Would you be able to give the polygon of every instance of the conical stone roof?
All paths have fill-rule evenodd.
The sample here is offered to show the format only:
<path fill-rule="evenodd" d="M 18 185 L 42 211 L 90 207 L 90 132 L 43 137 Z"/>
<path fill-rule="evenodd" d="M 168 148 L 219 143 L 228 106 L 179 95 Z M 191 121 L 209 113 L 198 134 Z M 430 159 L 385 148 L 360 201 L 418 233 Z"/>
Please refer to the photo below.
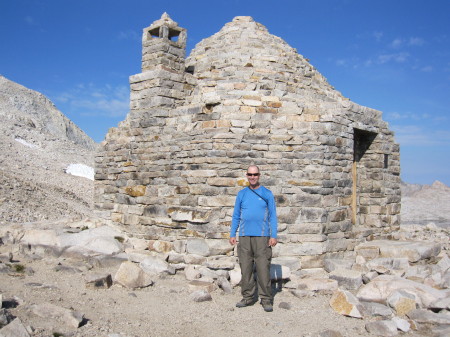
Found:
<path fill-rule="evenodd" d="M 198 80 L 198 86 L 206 85 L 212 80 L 233 83 L 245 81 L 255 83 L 254 90 L 270 90 L 266 94 L 277 96 L 285 95 L 286 90 L 291 93 L 297 93 L 306 88 L 313 89 L 316 94 L 321 94 L 338 99 L 344 99 L 308 61 L 282 39 L 269 33 L 265 26 L 256 22 L 250 16 L 238 16 L 228 23 L 217 33 L 197 44 L 186 61 L 186 65 L 194 70 L 194 75 Z"/>

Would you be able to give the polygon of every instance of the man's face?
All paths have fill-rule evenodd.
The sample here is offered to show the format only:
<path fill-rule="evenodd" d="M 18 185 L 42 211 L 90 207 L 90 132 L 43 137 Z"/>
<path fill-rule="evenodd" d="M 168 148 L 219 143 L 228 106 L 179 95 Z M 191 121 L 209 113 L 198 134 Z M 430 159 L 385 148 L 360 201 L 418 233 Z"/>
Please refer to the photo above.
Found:
<path fill-rule="evenodd" d="M 254 187 L 259 185 L 259 181 L 260 175 L 258 169 L 254 167 L 249 167 L 247 173 L 247 178 L 251 186 Z"/>

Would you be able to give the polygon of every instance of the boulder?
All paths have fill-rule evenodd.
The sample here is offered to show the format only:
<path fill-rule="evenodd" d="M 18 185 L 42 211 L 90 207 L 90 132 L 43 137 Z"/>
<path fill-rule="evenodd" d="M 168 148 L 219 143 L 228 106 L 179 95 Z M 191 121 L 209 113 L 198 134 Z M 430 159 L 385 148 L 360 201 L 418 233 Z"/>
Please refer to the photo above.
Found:
<path fill-rule="evenodd" d="M 145 258 L 139 263 L 140 268 L 145 272 L 149 274 L 175 274 L 175 269 L 162 259 L 158 257 L 153 256 L 149 256 Z"/>
<path fill-rule="evenodd" d="M 54 319 L 69 327 L 74 329 L 78 328 L 81 324 L 84 318 L 84 314 L 76 311 L 57 306 L 53 304 L 49 303 L 44 303 L 40 304 L 36 304 L 29 306 L 29 312 L 46 320 L 50 320 Z"/>
<path fill-rule="evenodd" d="M 30 337 L 30 335 L 27 329 L 19 318 L 15 318 L 14 320 L 7 325 L 0 329 L 0 336 L 3 337 Z"/>
<path fill-rule="evenodd" d="M 240 283 L 242 275 L 241 274 L 241 270 L 238 265 L 237 267 L 229 272 L 230 282 L 233 287 L 238 285 Z"/>
<path fill-rule="evenodd" d="M 324 262 L 324 269 L 329 273 L 337 269 L 346 269 L 351 270 L 354 263 L 355 263 L 353 260 L 349 259 L 325 259 Z"/>
<path fill-rule="evenodd" d="M 211 256 L 207 258 L 205 263 L 203 264 L 207 267 L 211 269 L 225 269 L 229 270 L 234 269 L 235 266 L 237 261 L 235 257 L 223 256 Z"/>
<path fill-rule="evenodd" d="M 330 306 L 332 307 L 334 311 L 342 315 L 358 318 L 362 318 L 364 309 L 362 305 L 356 297 L 351 293 L 349 291 L 338 289 L 333 294 L 329 302 Z"/>
<path fill-rule="evenodd" d="M 330 279 L 336 280 L 341 288 L 349 290 L 357 289 L 363 284 L 362 279 L 362 275 L 359 271 L 344 269 L 337 269 L 333 271 L 329 274 Z"/>
<path fill-rule="evenodd" d="M 445 325 L 450 325 L 450 315 L 443 312 L 435 313 L 429 310 L 421 309 L 411 310 L 407 315 L 408 317 L 418 323 L 430 324 Z"/>
<path fill-rule="evenodd" d="M 368 332 L 375 335 L 380 336 L 384 336 L 388 337 L 390 336 L 394 336 L 398 334 L 397 325 L 394 321 L 390 320 L 382 320 L 380 321 L 376 321 L 367 323 L 365 327 Z"/>
<path fill-rule="evenodd" d="M 299 258 L 297 257 L 281 256 L 283 257 L 276 257 L 272 258 L 272 264 L 285 266 L 289 268 L 291 272 L 293 272 L 301 269 L 301 262 Z"/>
<path fill-rule="evenodd" d="M 407 258 L 409 262 L 415 262 L 433 257 L 437 257 L 441 250 L 441 245 L 433 242 L 415 241 L 402 241 L 380 240 L 376 240 L 364 243 L 363 243 L 354 249 L 359 253 L 363 252 L 365 247 L 376 250 L 378 247 L 379 253 L 379 257 L 401 258 Z M 372 258 L 378 257 L 374 255 Z"/>
<path fill-rule="evenodd" d="M 366 265 L 371 271 L 375 271 L 379 272 L 379 267 L 385 268 L 389 270 L 406 270 L 410 267 L 409 262 L 407 258 L 396 258 L 386 257 L 382 257 L 380 258 L 376 258 L 371 260 L 366 263 Z"/>
<path fill-rule="evenodd" d="M 433 310 L 441 310 L 443 309 L 450 310 L 450 293 L 447 297 L 443 298 L 440 299 L 432 303 L 431 303 L 429 308 Z"/>
<path fill-rule="evenodd" d="M 321 292 L 330 293 L 336 291 L 338 288 L 338 281 L 332 279 L 318 278 L 304 278 L 300 279 L 295 279 L 292 281 L 296 288 L 300 290 L 305 290 L 315 292 Z"/>
<path fill-rule="evenodd" d="M 196 238 L 192 238 L 187 240 L 186 247 L 186 252 L 189 254 L 199 255 L 205 257 L 209 256 L 210 254 L 210 250 L 208 245 L 205 239 Z M 186 261 L 186 263 L 190 263 L 188 262 Z"/>
<path fill-rule="evenodd" d="M 396 276 L 386 275 L 380 275 L 367 284 L 362 286 L 357 293 L 357 297 L 362 301 L 376 302 L 383 303 L 387 303 L 387 299 L 390 294 L 397 290 L 403 290 L 416 296 L 417 302 L 420 307 L 428 308 L 431 304 L 439 299 L 444 298 L 448 296 L 446 292 L 442 290 L 435 289 L 426 285 Z"/>
<path fill-rule="evenodd" d="M 138 288 L 142 288 L 153 285 L 152 275 L 149 275 L 136 264 L 129 261 L 124 261 L 120 266 L 114 277 L 114 282 L 115 282 L 127 288 L 132 288 L 130 289 Z"/>
<path fill-rule="evenodd" d="M 404 290 L 400 289 L 392 292 L 387 298 L 387 304 L 395 311 L 397 316 L 405 316 L 409 312 L 416 309 L 417 305 L 416 296 Z"/>
<path fill-rule="evenodd" d="M 388 318 L 392 317 L 393 313 L 392 309 L 385 305 L 380 303 L 360 301 L 364 308 L 364 316 L 370 316 L 368 317 L 376 316 Z"/>

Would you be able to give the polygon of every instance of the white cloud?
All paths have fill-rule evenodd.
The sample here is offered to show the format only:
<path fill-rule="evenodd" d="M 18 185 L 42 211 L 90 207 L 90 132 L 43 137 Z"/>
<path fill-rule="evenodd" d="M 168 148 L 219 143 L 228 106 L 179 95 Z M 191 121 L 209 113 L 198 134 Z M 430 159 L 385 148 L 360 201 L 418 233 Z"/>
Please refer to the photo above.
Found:
<path fill-rule="evenodd" d="M 64 110 L 83 115 L 98 116 L 105 116 L 114 117 L 125 116 L 129 110 L 129 88 L 125 86 L 116 86 L 106 85 L 102 87 L 98 87 L 91 83 L 89 84 L 80 83 L 73 89 L 59 94 L 55 100 L 62 103 L 66 106 Z"/>
<path fill-rule="evenodd" d="M 399 63 L 403 63 L 406 62 L 410 55 L 409 53 L 405 52 L 399 52 L 401 53 L 386 54 L 382 54 L 377 57 L 377 60 L 379 64 L 383 64 L 392 61 Z"/>
<path fill-rule="evenodd" d="M 394 40 L 393 40 L 390 45 L 391 47 L 396 49 L 400 48 L 403 44 L 403 40 L 399 38 L 398 38 Z"/>
<path fill-rule="evenodd" d="M 395 137 L 396 141 L 402 145 L 425 146 L 450 146 L 450 131 L 446 130 L 428 130 L 418 125 L 397 125 L 399 124 L 390 126 L 395 133 Z"/>
<path fill-rule="evenodd" d="M 433 67 L 431 66 L 425 66 L 420 69 L 422 72 L 431 72 L 433 71 Z"/>
<path fill-rule="evenodd" d="M 26 16 L 24 20 L 27 24 L 32 25 L 30 26 L 36 25 L 36 23 L 33 17 L 29 16 Z"/>
<path fill-rule="evenodd" d="M 422 38 L 414 37 L 410 37 L 408 43 L 408 45 L 413 46 L 421 46 L 425 44 L 425 42 Z"/>
<path fill-rule="evenodd" d="M 381 32 L 376 31 L 373 33 L 373 37 L 374 36 L 376 41 L 379 42 L 380 42 L 383 36 L 383 33 Z"/>

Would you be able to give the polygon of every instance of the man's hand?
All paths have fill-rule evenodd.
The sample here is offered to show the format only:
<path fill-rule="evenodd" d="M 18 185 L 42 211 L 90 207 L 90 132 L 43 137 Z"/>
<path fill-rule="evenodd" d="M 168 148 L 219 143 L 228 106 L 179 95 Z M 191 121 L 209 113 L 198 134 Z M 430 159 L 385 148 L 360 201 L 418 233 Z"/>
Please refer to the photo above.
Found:
<path fill-rule="evenodd" d="M 229 239 L 229 243 L 232 245 L 235 245 L 237 242 L 236 237 L 232 237 Z"/>
<path fill-rule="evenodd" d="M 277 243 L 277 239 L 275 238 L 270 238 L 269 241 L 269 245 L 270 247 L 274 247 Z"/>

